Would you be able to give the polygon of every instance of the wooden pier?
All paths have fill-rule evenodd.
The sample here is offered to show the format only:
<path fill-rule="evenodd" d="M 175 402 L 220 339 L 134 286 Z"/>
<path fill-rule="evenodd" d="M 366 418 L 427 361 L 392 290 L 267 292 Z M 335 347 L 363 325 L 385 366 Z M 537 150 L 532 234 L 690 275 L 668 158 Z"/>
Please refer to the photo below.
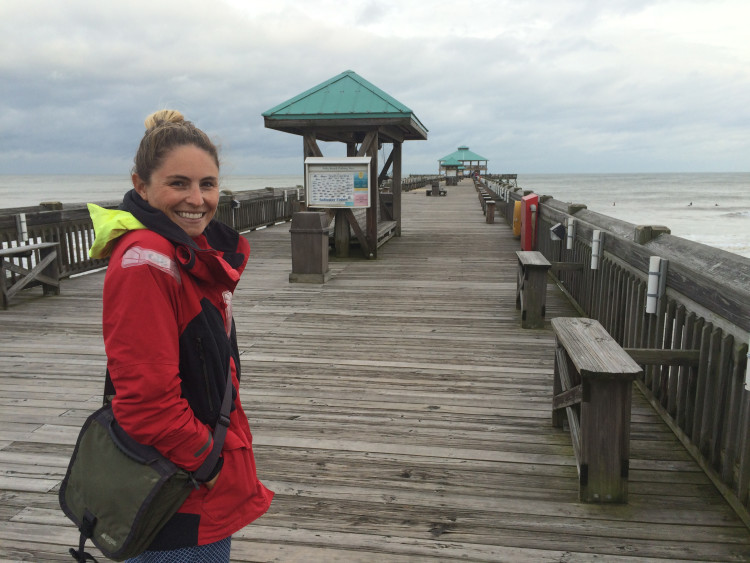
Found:
<path fill-rule="evenodd" d="M 234 536 L 232 561 L 325 562 L 507 561 L 516 562 L 589 561 L 750 561 L 750 532 L 637 389 L 633 394 L 628 504 L 616 505 L 583 504 L 578 501 L 578 478 L 570 434 L 552 426 L 554 339 L 549 319 L 577 314 L 556 286 L 548 286 L 545 329 L 522 329 L 515 303 L 518 241 L 504 223 L 487 224 L 470 180 L 455 186 L 447 186 L 447 197 L 426 198 L 422 189 L 404 194 L 402 234 L 381 247 L 377 260 L 330 258 L 331 278 L 326 284 L 290 284 L 291 252 L 288 224 L 247 233 L 253 250 L 248 268 L 236 293 L 235 312 L 243 364 L 242 397 L 253 431 L 259 476 L 277 494 L 269 513 Z M 104 274 L 100 272 L 63 280 L 60 295 L 43 297 L 40 288 L 20 292 L 8 310 L 0 312 L 0 561 L 70 561 L 67 549 L 76 543 L 78 533 L 58 508 L 57 491 L 81 423 L 101 402 L 105 360 L 101 335 L 101 290 Z"/>

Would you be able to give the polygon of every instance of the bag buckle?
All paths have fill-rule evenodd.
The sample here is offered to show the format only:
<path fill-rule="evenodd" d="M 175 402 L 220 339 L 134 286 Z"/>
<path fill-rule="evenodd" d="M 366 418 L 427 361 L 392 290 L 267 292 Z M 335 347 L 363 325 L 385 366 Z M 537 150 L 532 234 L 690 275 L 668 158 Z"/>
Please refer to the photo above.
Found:
<path fill-rule="evenodd" d="M 230 417 L 222 413 L 220 413 L 217 421 L 217 425 L 221 425 L 228 428 L 230 425 Z"/>

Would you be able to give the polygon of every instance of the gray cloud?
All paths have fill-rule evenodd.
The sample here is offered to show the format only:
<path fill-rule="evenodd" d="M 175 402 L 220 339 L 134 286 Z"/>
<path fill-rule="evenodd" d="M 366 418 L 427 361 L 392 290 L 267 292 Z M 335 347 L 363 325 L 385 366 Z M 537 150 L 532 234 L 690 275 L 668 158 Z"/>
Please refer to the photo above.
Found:
<path fill-rule="evenodd" d="M 492 170 L 511 172 L 719 171 L 748 170 L 750 108 L 746 104 L 750 87 L 750 50 L 739 28 L 750 12 L 743 0 L 677 3 L 641 0 L 548 2 L 387 0 L 342 7 L 339 1 L 278 0 L 266 8 L 258 2 L 173 0 L 95 2 L 88 0 L 0 0 L 0 132 L 0 173 L 120 173 L 128 169 L 147 114 L 162 107 L 176 107 L 221 143 L 226 173 L 300 173 L 301 139 L 264 128 L 261 112 L 345 70 L 353 70 L 411 108 L 429 130 L 429 141 L 406 143 L 405 167 L 408 172 L 433 171 L 437 160 L 463 143 L 490 159 Z"/>

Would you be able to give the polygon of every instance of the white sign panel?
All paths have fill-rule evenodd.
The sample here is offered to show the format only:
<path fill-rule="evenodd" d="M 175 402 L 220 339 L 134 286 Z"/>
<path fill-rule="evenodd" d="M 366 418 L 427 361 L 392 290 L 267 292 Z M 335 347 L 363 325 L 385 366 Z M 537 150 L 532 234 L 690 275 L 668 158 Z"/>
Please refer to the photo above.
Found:
<path fill-rule="evenodd" d="M 305 161 L 305 178 L 307 201 L 307 206 L 317 208 L 337 208 L 341 207 L 358 208 L 366 208 L 370 206 L 370 157 L 329 158 L 325 157 L 308 157 Z"/>

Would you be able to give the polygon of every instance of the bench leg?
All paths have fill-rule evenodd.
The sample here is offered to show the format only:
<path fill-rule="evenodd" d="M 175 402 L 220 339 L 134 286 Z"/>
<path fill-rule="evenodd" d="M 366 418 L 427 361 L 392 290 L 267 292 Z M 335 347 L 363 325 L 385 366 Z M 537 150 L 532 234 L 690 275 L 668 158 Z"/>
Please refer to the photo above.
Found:
<path fill-rule="evenodd" d="M 5 310 L 8 308 L 8 301 L 9 301 L 7 293 L 7 275 L 5 265 L 5 261 L 0 258 L 0 296 L 2 309 Z"/>
<path fill-rule="evenodd" d="M 524 274 L 522 266 L 519 263 L 517 274 L 516 304 L 516 309 L 521 311 L 522 307 L 522 293 L 524 278 Z"/>
<path fill-rule="evenodd" d="M 584 379 L 584 399 L 581 404 L 580 418 L 581 422 L 580 497 L 581 502 L 604 503 L 627 503 L 628 487 L 631 406 L 632 398 L 632 381 L 604 379 L 594 380 Z"/>
<path fill-rule="evenodd" d="M 524 293 L 520 298 L 522 306 L 522 328 L 543 328 L 546 310 L 546 287 L 547 279 L 545 270 L 526 268 L 524 272 L 521 291 Z"/>
<path fill-rule="evenodd" d="M 560 378 L 560 370 L 561 368 L 559 364 L 561 356 L 564 358 L 564 354 L 560 354 L 556 353 L 554 364 L 553 387 L 553 397 L 559 396 L 562 392 L 562 384 Z M 552 425 L 556 428 L 563 428 L 566 414 L 563 409 L 553 409 L 552 414 Z M 556 350 L 560 348 L 556 338 Z"/>
<path fill-rule="evenodd" d="M 40 258 L 42 262 L 49 262 L 47 266 L 42 270 L 40 278 L 42 281 L 43 295 L 60 295 L 59 270 L 57 259 L 57 252 L 55 248 L 48 248 L 40 250 Z M 56 283 L 48 283 L 51 281 Z"/>

